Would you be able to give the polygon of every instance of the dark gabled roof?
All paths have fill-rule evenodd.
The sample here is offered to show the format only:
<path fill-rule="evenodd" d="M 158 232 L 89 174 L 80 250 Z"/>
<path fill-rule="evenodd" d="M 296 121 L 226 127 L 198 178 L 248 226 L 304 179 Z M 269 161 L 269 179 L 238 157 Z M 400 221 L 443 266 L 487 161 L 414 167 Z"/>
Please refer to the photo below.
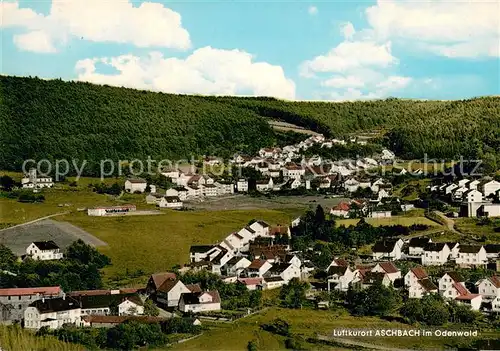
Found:
<path fill-rule="evenodd" d="M 212 301 L 207 303 L 219 303 L 221 302 L 219 293 L 216 289 L 212 291 L 202 292 L 183 293 L 180 298 L 185 302 L 183 303 L 187 305 L 196 304 L 200 304 L 199 297 L 206 293 L 212 296 Z"/>
<path fill-rule="evenodd" d="M 464 282 L 465 280 L 460 273 L 453 271 L 452 272 L 448 272 L 444 273 L 446 274 L 455 282 Z"/>
<path fill-rule="evenodd" d="M 348 268 L 349 267 L 343 266 L 330 266 L 327 273 L 329 276 L 332 275 L 341 275 L 343 276 Z"/>
<path fill-rule="evenodd" d="M 245 258 L 240 256 L 238 257 L 239 256 L 235 256 L 230 259 L 230 260 L 226 262 L 226 266 L 233 266 L 243 259 Z"/>
<path fill-rule="evenodd" d="M 500 253 L 500 244 L 488 244 L 484 246 L 484 247 L 487 253 Z"/>
<path fill-rule="evenodd" d="M 375 243 L 372 249 L 372 252 L 381 252 L 388 253 L 392 252 L 397 242 L 397 240 L 391 240 L 387 239 L 387 240 L 380 241 Z"/>
<path fill-rule="evenodd" d="M 259 220 L 256 222 L 258 223 L 265 228 L 269 227 L 269 223 L 268 225 L 265 221 Z"/>
<path fill-rule="evenodd" d="M 269 271 L 266 273 L 271 274 L 280 274 L 291 266 L 293 265 L 289 263 L 279 263 L 277 264 L 273 264 Z"/>
<path fill-rule="evenodd" d="M 181 202 L 180 198 L 177 196 L 165 196 L 165 200 L 170 203 L 177 202 Z"/>
<path fill-rule="evenodd" d="M 248 231 L 253 234 L 257 233 L 256 232 L 256 231 L 251 228 L 249 227 L 251 226 L 246 226 L 244 229 Z"/>
<path fill-rule="evenodd" d="M 459 252 L 462 253 L 477 253 L 481 250 L 482 246 L 470 245 L 461 245 L 459 248 Z"/>
<path fill-rule="evenodd" d="M 430 239 L 428 238 L 412 238 L 409 243 L 409 247 L 421 247 L 421 248 L 425 247 L 426 244 L 428 244 Z"/>
<path fill-rule="evenodd" d="M 51 241 L 39 241 L 33 242 L 33 244 L 43 251 L 46 250 L 52 250 L 59 249 L 59 247 L 54 241 L 50 240 Z"/>
<path fill-rule="evenodd" d="M 448 245 L 445 243 L 429 243 L 424 246 L 424 250 L 427 251 L 434 252 L 438 252 L 442 251 L 445 245 Z"/>
<path fill-rule="evenodd" d="M 187 284 L 185 285 L 190 291 L 194 293 L 199 292 L 203 291 L 202 290 L 199 284 L 195 283 L 197 284 Z"/>
<path fill-rule="evenodd" d="M 190 248 L 190 253 L 205 253 L 207 252 L 215 246 L 212 245 L 192 245 Z"/>
<path fill-rule="evenodd" d="M 143 305 L 142 301 L 137 294 L 117 294 L 95 295 L 84 295 L 74 298 L 79 302 L 82 309 L 99 308 L 104 308 L 109 307 L 116 306 L 126 300 L 131 301 L 138 305 Z"/>
<path fill-rule="evenodd" d="M 450 250 L 454 248 L 458 243 L 456 242 L 446 242 L 446 243 L 450 249 Z"/>
<path fill-rule="evenodd" d="M 30 304 L 30 307 L 35 307 L 41 313 L 47 313 L 63 311 L 76 309 L 80 308 L 79 302 L 70 296 L 65 298 L 56 298 L 52 299 L 38 300 Z"/>
<path fill-rule="evenodd" d="M 431 292 L 429 291 L 434 291 L 438 289 L 436 285 L 431 282 L 428 278 L 426 278 L 424 279 L 418 280 L 418 282 L 426 291 Z"/>

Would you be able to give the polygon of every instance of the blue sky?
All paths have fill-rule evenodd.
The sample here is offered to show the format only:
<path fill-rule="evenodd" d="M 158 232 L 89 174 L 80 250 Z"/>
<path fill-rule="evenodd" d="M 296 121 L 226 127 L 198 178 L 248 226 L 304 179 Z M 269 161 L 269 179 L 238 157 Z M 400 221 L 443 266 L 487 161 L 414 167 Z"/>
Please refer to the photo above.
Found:
<path fill-rule="evenodd" d="M 7 1 L 1 4 L 2 50 L 0 65 L 2 74 L 84 81 L 175 93 L 247 95 L 266 95 L 299 100 L 350 100 L 392 97 L 434 99 L 451 99 L 500 94 L 499 47 L 500 3 L 475 1 L 467 3 L 433 0 L 429 2 L 399 1 L 331 1 L 327 2 L 295 1 L 162 1 L 91 0 L 57 1 Z"/>

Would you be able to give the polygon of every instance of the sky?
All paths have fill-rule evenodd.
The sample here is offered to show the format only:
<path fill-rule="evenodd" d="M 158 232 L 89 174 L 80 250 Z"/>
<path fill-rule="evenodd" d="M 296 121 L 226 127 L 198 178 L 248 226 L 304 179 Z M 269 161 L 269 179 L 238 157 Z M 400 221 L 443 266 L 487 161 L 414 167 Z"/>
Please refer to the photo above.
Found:
<path fill-rule="evenodd" d="M 220 1 L 50 0 L 4 0 L 0 5 L 1 51 L 0 72 L 5 75 L 32 76 L 89 82 L 171 93 L 215 95 L 270 96 L 290 100 L 310 100 L 343 101 L 392 97 L 420 99 L 461 99 L 487 95 L 500 95 L 500 1 L 389 0 L 381 1 L 237 1 Z"/>

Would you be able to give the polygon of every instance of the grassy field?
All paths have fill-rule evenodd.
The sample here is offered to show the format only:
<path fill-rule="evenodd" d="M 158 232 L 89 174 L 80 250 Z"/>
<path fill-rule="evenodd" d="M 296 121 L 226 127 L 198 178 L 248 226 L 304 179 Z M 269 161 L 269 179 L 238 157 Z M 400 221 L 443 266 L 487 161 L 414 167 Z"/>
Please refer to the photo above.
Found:
<path fill-rule="evenodd" d="M 108 246 L 99 248 L 102 252 L 110 257 L 114 263 L 111 267 L 105 269 L 106 279 L 123 282 L 130 278 L 134 281 L 144 282 L 145 278 L 151 273 L 170 269 L 175 265 L 189 262 L 189 249 L 190 245 L 215 243 L 226 237 L 230 233 L 240 229 L 253 219 L 262 219 L 272 225 L 279 224 L 288 224 L 292 218 L 289 214 L 276 210 L 228 211 L 180 211 L 164 210 L 165 214 L 152 216 L 96 217 L 90 217 L 83 213 L 73 214 L 58 217 L 57 220 L 69 222 L 83 229 L 106 242 Z"/>
<path fill-rule="evenodd" d="M 4 351 L 51 351 L 83 351 L 85 347 L 75 344 L 65 343 L 51 337 L 37 337 L 32 333 L 17 327 L 12 327 L 0 326 L 0 348 Z"/>
<path fill-rule="evenodd" d="M 434 222 L 425 217 L 415 216 L 394 216 L 389 218 L 365 218 L 366 222 L 374 226 L 381 226 L 398 225 L 409 226 L 415 224 L 425 224 L 431 226 L 439 226 Z M 346 226 L 355 225 L 359 222 L 359 219 L 339 219 L 335 221 L 337 226 L 344 225 Z"/>
<path fill-rule="evenodd" d="M 486 243 L 500 243 L 500 232 L 495 232 L 494 229 L 500 227 L 500 218 L 492 219 L 492 224 L 482 225 L 478 225 L 478 220 L 474 218 L 459 218 L 455 220 L 456 228 L 467 238 L 471 239 L 472 238 L 481 239 L 482 236 L 486 237 Z"/>
<path fill-rule="evenodd" d="M 66 211 L 75 212 L 80 208 L 91 207 L 101 205 L 113 205 L 127 203 L 134 203 L 140 208 L 147 208 L 151 209 L 152 207 L 146 204 L 143 196 L 131 194 L 127 194 L 116 200 L 110 196 L 95 193 L 89 190 L 73 189 L 46 189 L 41 192 L 45 197 L 44 203 L 23 203 L 19 202 L 15 199 L 0 198 L 0 229 L 57 213 L 68 212 Z"/>
<path fill-rule="evenodd" d="M 345 313 L 339 312 L 314 310 L 308 309 L 296 310 L 276 308 L 272 308 L 259 314 L 245 318 L 232 324 L 221 323 L 211 328 L 200 337 L 172 347 L 177 350 L 246 350 L 249 341 L 254 340 L 257 344 L 259 350 L 285 350 L 284 338 L 261 330 L 260 325 L 264 323 L 268 323 L 279 317 L 290 323 L 292 333 L 306 337 L 313 337 L 317 334 L 329 336 L 334 329 L 351 328 L 390 329 L 408 329 L 412 326 L 396 322 L 391 322 L 371 317 L 353 317 Z M 366 337 L 355 340 L 391 347 L 403 347 L 428 350 L 433 349 L 444 349 L 446 345 L 454 341 L 469 341 L 465 338 L 412 337 L 404 338 L 396 338 Z M 318 345 L 310 345 L 310 349 L 318 349 Z M 342 348 L 324 348 L 328 349 L 342 350 Z M 353 348 L 346 346 L 346 350 Z"/>

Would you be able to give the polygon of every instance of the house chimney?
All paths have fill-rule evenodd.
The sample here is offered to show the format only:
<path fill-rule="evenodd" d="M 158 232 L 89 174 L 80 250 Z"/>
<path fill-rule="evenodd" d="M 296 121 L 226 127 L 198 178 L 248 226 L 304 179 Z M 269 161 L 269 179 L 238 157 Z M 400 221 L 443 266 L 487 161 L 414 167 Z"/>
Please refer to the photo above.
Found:
<path fill-rule="evenodd" d="M 45 303 L 45 299 L 46 298 L 42 297 L 42 303 Z"/>
<path fill-rule="evenodd" d="M 66 294 L 64 292 L 62 295 L 63 300 L 67 299 L 66 298 Z"/>

